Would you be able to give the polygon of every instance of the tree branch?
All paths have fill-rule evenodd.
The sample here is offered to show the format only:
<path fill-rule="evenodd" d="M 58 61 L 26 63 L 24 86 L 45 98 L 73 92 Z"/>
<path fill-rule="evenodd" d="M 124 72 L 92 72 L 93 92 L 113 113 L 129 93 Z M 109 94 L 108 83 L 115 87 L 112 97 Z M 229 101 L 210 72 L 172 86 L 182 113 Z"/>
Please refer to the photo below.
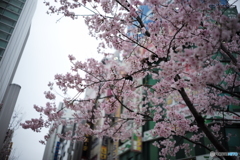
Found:
<path fill-rule="evenodd" d="M 190 142 L 201 146 L 210 151 L 213 151 L 211 149 L 204 145 L 200 143 L 196 142 L 195 142 L 184 136 L 180 136 L 184 139 L 185 139 Z"/>
<path fill-rule="evenodd" d="M 186 137 L 182 136 L 181 135 L 182 138 L 188 140 L 188 141 L 197 145 L 199 145 L 210 151 L 213 151 L 211 149 L 204 145 L 200 143 L 196 142 L 193 141 Z M 223 160 L 223 158 L 219 156 L 216 157 L 221 158 L 219 159 Z"/>
<path fill-rule="evenodd" d="M 221 91 L 224 93 L 226 93 L 231 94 L 231 95 L 240 99 L 240 95 L 237 94 L 226 90 L 212 84 L 206 84 L 209 86 Z"/>
<path fill-rule="evenodd" d="M 205 124 L 204 122 L 204 118 L 199 114 L 191 101 L 186 93 L 184 87 L 177 91 L 179 92 L 182 98 L 188 107 L 195 119 L 199 128 L 202 130 L 210 141 L 219 152 L 228 152 L 225 147 L 221 144 L 219 142 L 209 129 Z M 177 81 L 181 78 L 180 77 L 179 75 L 175 75 L 177 76 L 173 79 L 176 81 Z M 226 160 L 232 160 L 235 158 L 224 156 Z"/>
<path fill-rule="evenodd" d="M 229 51 L 222 43 L 220 46 L 220 47 L 227 55 L 231 60 L 235 66 L 236 64 L 237 66 L 237 60 Z"/>
<path fill-rule="evenodd" d="M 133 110 L 129 108 L 120 101 L 117 96 L 113 93 L 115 99 L 125 108 L 129 111 L 131 112 L 135 112 Z M 136 112 L 136 114 L 141 115 L 144 117 L 147 117 L 151 119 L 149 120 L 153 120 L 153 118 L 151 116 L 140 113 Z"/>

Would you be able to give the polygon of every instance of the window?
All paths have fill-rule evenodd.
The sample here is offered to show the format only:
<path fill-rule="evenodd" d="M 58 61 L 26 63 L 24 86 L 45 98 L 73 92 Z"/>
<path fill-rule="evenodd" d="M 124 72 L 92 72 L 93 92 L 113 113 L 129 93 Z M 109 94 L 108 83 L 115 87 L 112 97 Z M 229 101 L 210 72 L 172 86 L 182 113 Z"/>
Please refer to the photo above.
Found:
<path fill-rule="evenodd" d="M 9 40 L 11 35 L 7 33 L 0 30 L 0 39 L 2 39 L 8 41 Z"/>
<path fill-rule="evenodd" d="M 19 16 L 19 15 L 9 11 L 2 8 L 0 8 L 0 14 L 10 18 L 14 20 L 17 20 Z"/>
<path fill-rule="evenodd" d="M 8 10 L 19 14 L 21 11 L 21 9 L 10 4 L 6 2 L 0 2 L 0 7 L 4 8 Z"/>
<path fill-rule="evenodd" d="M 7 25 L 0 22 L 0 30 L 8 33 L 12 33 L 13 29 L 13 27 Z"/>
<path fill-rule="evenodd" d="M 236 112 L 240 112 L 240 106 L 238 105 L 230 105 L 229 108 L 230 111 Z"/>
<path fill-rule="evenodd" d="M 18 7 L 22 8 L 24 4 L 24 2 L 21 2 L 17 0 L 4 0 Z"/>
<path fill-rule="evenodd" d="M 16 21 L 13 20 L 3 16 L 0 16 L 0 22 L 2 22 L 9 25 L 10 26 L 15 26 L 16 22 Z"/>
<path fill-rule="evenodd" d="M 5 41 L 0 39 L 0 47 L 2 48 L 6 48 L 7 44 L 7 41 Z"/>
<path fill-rule="evenodd" d="M 228 140 L 228 147 L 229 151 L 238 151 L 237 148 L 238 147 L 240 147 L 240 136 L 239 138 L 240 132 L 240 128 L 225 128 L 226 136 L 230 136 L 230 138 Z"/>

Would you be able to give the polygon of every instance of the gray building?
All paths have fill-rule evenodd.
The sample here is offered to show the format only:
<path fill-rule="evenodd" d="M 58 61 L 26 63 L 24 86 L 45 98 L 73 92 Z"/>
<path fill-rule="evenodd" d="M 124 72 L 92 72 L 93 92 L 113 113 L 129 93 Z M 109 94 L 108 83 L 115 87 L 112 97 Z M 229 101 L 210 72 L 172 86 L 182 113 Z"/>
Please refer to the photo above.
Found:
<path fill-rule="evenodd" d="M 62 138 L 59 137 L 58 134 L 63 134 L 63 135 L 69 131 L 70 131 L 74 132 L 77 126 L 75 125 L 77 124 L 69 124 L 65 125 L 59 125 L 53 132 L 47 142 L 45 148 L 43 158 L 43 160 L 81 160 L 82 148 L 82 142 L 78 142 L 70 140 L 66 140 Z M 70 110 L 65 108 L 64 104 L 61 102 L 59 105 L 58 110 L 62 109 L 64 111 L 64 115 L 62 118 L 62 119 L 69 120 L 73 119 L 73 115 L 72 117 L 73 112 Z"/>
<path fill-rule="evenodd" d="M 0 127 L 1 125 L 0 132 L 0 148 L 2 145 L 2 139 L 5 138 L 1 136 L 6 134 L 8 125 L 16 102 L 20 88 L 20 86 L 11 84 L 22 54 L 29 35 L 31 25 L 31 21 L 35 11 L 37 3 L 37 0 L 1 0 L 0 3 L 0 85 Z M 11 101 L 5 100 L 7 96 Z M 18 93 L 12 94 L 15 90 Z M 14 95 L 14 97 L 10 97 L 8 96 Z M 5 118 L 9 116 L 10 118 Z"/>

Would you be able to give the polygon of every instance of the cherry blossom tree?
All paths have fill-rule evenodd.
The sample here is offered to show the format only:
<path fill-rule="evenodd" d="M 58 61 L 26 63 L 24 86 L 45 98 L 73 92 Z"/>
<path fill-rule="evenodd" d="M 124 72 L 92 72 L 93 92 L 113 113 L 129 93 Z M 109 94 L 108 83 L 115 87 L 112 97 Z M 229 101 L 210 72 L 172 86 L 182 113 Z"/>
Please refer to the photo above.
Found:
<path fill-rule="evenodd" d="M 108 136 L 116 140 L 129 138 L 140 127 L 144 125 L 147 120 L 156 122 L 152 134 L 161 138 L 154 144 L 161 149 L 160 154 L 164 160 L 167 155 L 174 156 L 181 149 L 185 149 L 186 155 L 190 149 L 188 145 L 184 144 L 177 146 L 174 137 L 179 137 L 212 151 L 227 152 L 227 150 L 220 142 L 222 138 L 220 131 L 225 125 L 233 123 L 233 119 L 224 118 L 218 119 L 210 118 L 217 114 L 227 113 L 240 117 L 240 115 L 229 110 L 229 106 L 239 104 L 240 97 L 239 88 L 240 83 L 239 78 L 240 60 L 238 54 L 240 54 L 239 40 L 240 30 L 240 15 L 228 17 L 225 13 L 234 6 L 228 4 L 224 5 L 217 0 L 176 0 L 172 1 L 160 0 L 147 0 L 143 1 L 135 0 L 61 0 L 57 2 L 44 2 L 49 8 L 48 14 L 60 14 L 73 19 L 84 18 L 90 35 L 101 40 L 98 50 L 106 59 L 100 62 L 94 59 L 89 59 L 85 62 L 77 61 L 73 55 L 68 56 L 72 66 L 69 73 L 55 75 L 55 83 L 49 83 L 50 91 L 44 92 L 48 101 L 45 107 L 33 106 L 41 114 L 40 118 L 30 120 L 22 124 L 22 128 L 30 128 L 38 133 L 44 127 L 48 127 L 52 124 L 49 134 L 45 136 L 46 140 L 58 125 L 77 122 L 78 126 L 74 134 L 65 134 L 65 138 L 75 140 L 83 140 L 86 135 Z M 63 100 L 67 109 L 74 110 L 73 119 L 69 122 L 62 120 L 63 110 L 57 110 L 54 93 L 52 89 L 55 84 L 65 93 L 69 90 L 75 90 L 79 93 L 74 97 L 67 98 Z M 113 48 L 121 53 L 120 60 L 116 61 L 109 53 L 104 52 L 104 48 Z M 95 98 L 80 98 L 80 94 L 89 89 L 96 91 Z M 92 13 L 89 15 L 78 15 L 77 10 L 86 8 Z M 211 143 L 211 147 L 201 143 L 200 138 L 207 137 Z M 142 81 L 147 76 L 151 76 L 155 83 L 149 84 Z M 113 115 L 120 106 L 122 107 L 121 116 L 117 117 Z M 206 120 L 214 120 L 214 125 L 205 124 Z M 192 133 L 192 137 L 187 138 L 187 133 Z M 149 8 L 146 14 L 143 6 Z M 129 129 L 129 122 L 134 125 Z M 235 159 L 232 157 L 223 157 L 227 159 Z M 79 72 L 86 72 L 83 76 Z M 174 101 L 169 104 L 168 100 Z M 82 123 L 84 121 L 89 123 Z"/>

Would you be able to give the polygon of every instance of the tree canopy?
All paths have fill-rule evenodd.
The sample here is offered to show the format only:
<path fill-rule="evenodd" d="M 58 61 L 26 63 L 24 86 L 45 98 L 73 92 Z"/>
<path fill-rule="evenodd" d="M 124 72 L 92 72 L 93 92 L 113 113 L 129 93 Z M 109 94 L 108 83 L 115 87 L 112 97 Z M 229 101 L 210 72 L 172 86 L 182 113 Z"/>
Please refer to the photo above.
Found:
<path fill-rule="evenodd" d="M 210 151 L 228 152 L 226 148 L 220 143 L 222 137 L 220 133 L 221 128 L 237 121 L 225 117 L 215 120 L 214 115 L 226 114 L 240 117 L 237 113 L 231 111 L 230 107 L 239 105 L 240 96 L 239 87 L 239 71 L 240 67 L 239 58 L 240 50 L 239 46 L 240 24 L 240 18 L 238 14 L 226 15 L 234 9 L 233 5 L 222 3 L 218 0 L 147 0 L 143 1 L 135 0 L 61 0 L 57 2 L 45 2 L 49 9 L 48 14 L 62 14 L 75 20 L 79 17 L 84 18 L 90 35 L 101 40 L 99 47 L 99 53 L 105 57 L 104 61 L 98 61 L 94 59 L 89 59 L 85 62 L 77 61 L 74 56 L 68 55 L 72 65 L 70 73 L 55 75 L 55 83 L 49 83 L 50 91 L 45 92 L 46 98 L 50 100 L 45 107 L 33 106 L 41 115 L 39 119 L 33 119 L 25 122 L 22 126 L 38 132 L 44 127 L 48 127 L 53 124 L 49 134 L 60 125 L 68 123 L 77 123 L 78 126 L 74 134 L 71 133 L 64 135 L 65 139 L 82 140 L 87 135 L 107 136 L 116 140 L 129 138 L 134 133 L 141 127 L 148 121 L 154 121 L 155 125 L 151 133 L 161 138 L 155 145 L 161 149 L 162 160 L 168 155 L 174 156 L 181 149 L 185 149 L 186 154 L 190 150 L 189 146 L 183 144 L 176 146 L 175 137 L 183 138 Z M 57 110 L 54 100 L 55 96 L 52 90 L 53 85 L 58 86 L 64 93 L 71 89 L 76 90 L 80 93 L 74 97 L 63 99 L 64 103 L 67 109 L 74 111 L 72 121 L 62 120 L 63 110 Z M 111 54 L 103 52 L 105 48 L 112 48 L 120 53 L 119 58 L 112 58 Z M 94 90 L 94 97 L 79 98 L 79 95 L 87 90 Z M 86 8 L 93 14 L 89 15 L 78 15 L 77 10 Z M 204 146 L 199 140 L 206 136 L 213 146 Z M 121 107 L 121 113 L 119 117 L 115 116 L 115 112 Z M 214 121 L 211 125 L 206 123 L 207 119 Z M 192 133 L 191 138 L 186 137 L 187 133 Z M 78 73 L 85 72 L 84 76 Z M 228 160 L 233 157 L 224 157 Z M 47 119 L 42 118 L 43 114 Z"/>

